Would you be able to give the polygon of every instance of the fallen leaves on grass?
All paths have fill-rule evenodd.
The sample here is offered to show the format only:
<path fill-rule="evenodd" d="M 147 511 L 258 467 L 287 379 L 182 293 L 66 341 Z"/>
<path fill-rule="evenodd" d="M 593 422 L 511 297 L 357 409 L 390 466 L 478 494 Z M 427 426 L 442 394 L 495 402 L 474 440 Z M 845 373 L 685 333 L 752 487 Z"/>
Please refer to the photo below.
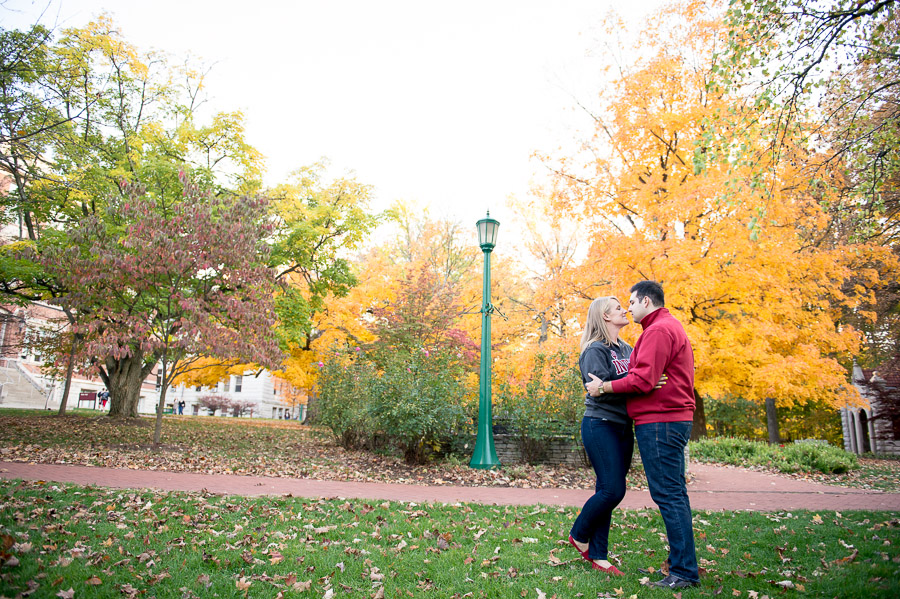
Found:
<path fill-rule="evenodd" d="M 252 421 L 243 419 L 200 417 L 167 418 L 163 426 L 164 446 L 157 452 L 150 448 L 153 430 L 140 419 L 134 424 L 124 425 L 104 416 L 94 418 L 78 416 L 60 418 L 43 415 L 25 416 L 0 416 L 0 460 L 55 464 L 69 464 L 141 470 L 211 474 L 231 474 L 361 482 L 391 482 L 407 484 L 537 488 L 592 488 L 596 480 L 591 469 L 564 465 L 517 465 L 511 469 L 479 470 L 460 464 L 434 463 L 423 465 L 411 465 L 396 457 L 345 449 L 333 443 L 323 430 L 294 423 Z M 644 476 L 633 472 L 629 476 L 629 489 L 646 488 Z"/>

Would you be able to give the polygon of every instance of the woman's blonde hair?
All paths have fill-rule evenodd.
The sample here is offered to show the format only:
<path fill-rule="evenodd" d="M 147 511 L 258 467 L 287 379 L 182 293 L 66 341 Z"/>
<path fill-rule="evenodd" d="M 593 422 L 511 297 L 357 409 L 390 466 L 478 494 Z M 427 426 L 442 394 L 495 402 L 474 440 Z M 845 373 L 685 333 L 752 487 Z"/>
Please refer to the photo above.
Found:
<path fill-rule="evenodd" d="M 616 297 L 612 296 L 606 297 L 599 297 L 592 301 L 589 307 L 586 321 L 583 333 L 581 339 L 581 354 L 585 351 L 590 344 L 596 341 L 601 341 L 606 344 L 611 346 L 617 344 L 617 340 L 612 338 L 602 317 L 609 312 L 613 300 L 620 303 Z"/>

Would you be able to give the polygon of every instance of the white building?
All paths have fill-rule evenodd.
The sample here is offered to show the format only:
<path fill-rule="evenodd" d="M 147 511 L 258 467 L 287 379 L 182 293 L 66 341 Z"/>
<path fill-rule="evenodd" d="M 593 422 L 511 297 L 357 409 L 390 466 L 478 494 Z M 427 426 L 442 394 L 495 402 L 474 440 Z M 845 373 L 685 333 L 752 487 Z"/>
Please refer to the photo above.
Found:
<path fill-rule="evenodd" d="M 304 420 L 306 413 L 306 396 L 300 396 L 283 381 L 272 376 L 268 370 L 260 371 L 249 371 L 241 375 L 230 375 L 214 387 L 188 386 L 182 384 L 168 390 L 166 399 L 167 409 L 177 409 L 178 403 L 184 401 L 184 415 L 201 415 L 210 413 L 200 402 L 201 397 L 213 395 L 226 398 L 236 402 L 247 403 L 251 406 L 243 415 L 248 416 L 279 419 L 295 419 Z M 159 373 L 154 377 L 158 402 Z M 217 410 L 217 415 L 226 415 Z"/>

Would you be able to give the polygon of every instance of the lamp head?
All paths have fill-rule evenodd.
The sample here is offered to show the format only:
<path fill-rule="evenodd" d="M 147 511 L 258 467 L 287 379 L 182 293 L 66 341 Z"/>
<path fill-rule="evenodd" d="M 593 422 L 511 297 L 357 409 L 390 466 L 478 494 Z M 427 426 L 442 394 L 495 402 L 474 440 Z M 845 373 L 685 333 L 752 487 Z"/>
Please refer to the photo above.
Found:
<path fill-rule="evenodd" d="M 479 220 L 476 224 L 478 232 L 478 241 L 482 250 L 487 251 L 492 251 L 496 244 L 499 223 L 497 220 L 490 218 L 488 210 L 487 215 L 484 219 Z"/>

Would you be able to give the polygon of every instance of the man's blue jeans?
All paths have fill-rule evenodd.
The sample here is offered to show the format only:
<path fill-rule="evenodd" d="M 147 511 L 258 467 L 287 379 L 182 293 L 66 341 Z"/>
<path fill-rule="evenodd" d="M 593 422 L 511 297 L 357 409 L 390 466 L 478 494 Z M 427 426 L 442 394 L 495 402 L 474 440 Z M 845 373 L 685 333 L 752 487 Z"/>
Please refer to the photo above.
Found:
<path fill-rule="evenodd" d="M 690 436 L 692 422 L 675 422 L 648 423 L 635 426 L 635 435 L 648 482 L 651 497 L 658 506 L 666 529 L 670 551 L 670 573 L 689 581 L 700 581 L 692 525 L 692 515 L 686 488 L 684 456 L 684 450 Z"/>
<path fill-rule="evenodd" d="M 631 424 L 622 424 L 599 418 L 585 417 L 582 422 L 582 438 L 586 452 L 596 474 L 595 494 L 585 503 L 570 532 L 571 536 L 579 542 L 589 542 L 588 554 L 590 558 L 606 560 L 608 556 L 608 539 L 612 512 L 625 496 L 626 488 L 626 475 L 632 459 L 634 440 Z"/>

